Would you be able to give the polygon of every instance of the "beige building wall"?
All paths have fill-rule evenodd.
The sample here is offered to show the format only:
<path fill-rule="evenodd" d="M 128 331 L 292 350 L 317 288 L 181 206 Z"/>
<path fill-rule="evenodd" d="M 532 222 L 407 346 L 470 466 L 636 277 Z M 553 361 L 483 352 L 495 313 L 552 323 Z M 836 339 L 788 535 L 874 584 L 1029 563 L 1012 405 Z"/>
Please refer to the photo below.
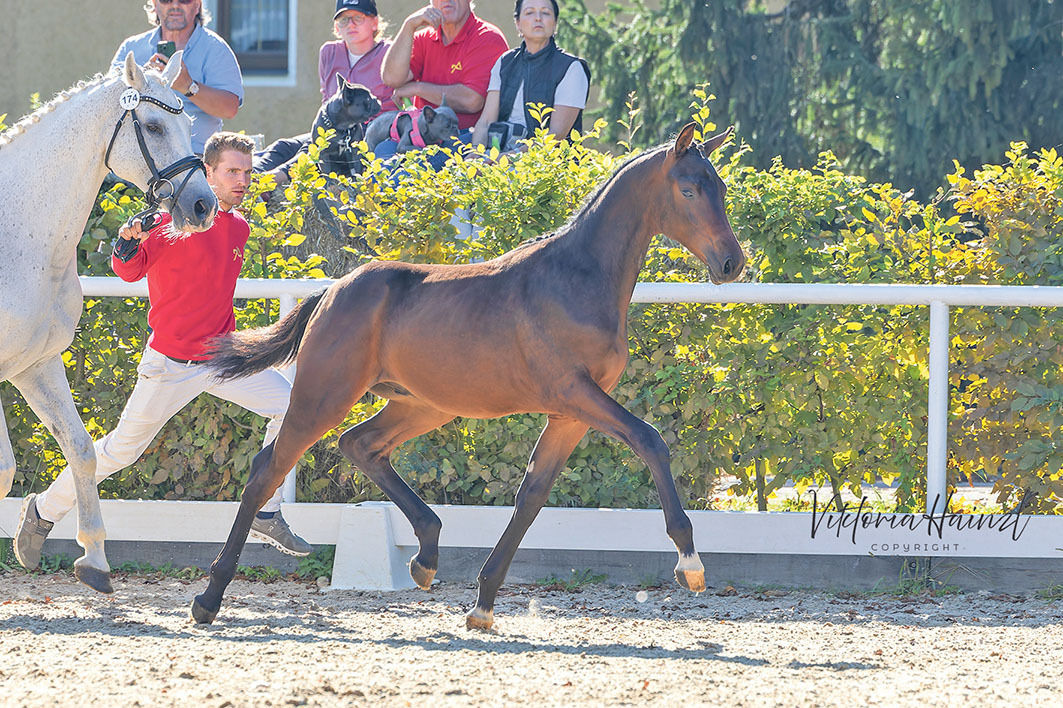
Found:
<path fill-rule="evenodd" d="M 30 111 L 30 94 L 38 92 L 44 101 L 82 79 L 107 70 L 112 57 L 122 39 L 147 28 L 143 12 L 124 0 L 101 0 L 90 2 L 75 2 L 71 0 L 0 0 L 0 114 L 8 113 L 7 124 Z"/>
<path fill-rule="evenodd" d="M 107 70 L 116 49 L 124 38 L 149 29 L 139 0 L 0 0 L 0 111 L 7 114 L 8 126 L 30 110 L 30 95 L 38 91 L 43 101 L 82 79 Z M 297 0 L 296 80 L 285 85 L 263 85 L 260 79 L 246 77 L 244 105 L 235 119 L 226 122 L 226 128 L 264 134 L 266 141 L 307 131 L 320 103 L 317 61 L 320 45 L 331 38 L 335 0 Z M 513 46 L 517 39 L 512 17 L 512 0 L 479 0 L 475 5 L 477 15 L 497 25 Z M 424 0 L 377 0 L 381 15 L 396 32 L 405 16 L 424 4 Z M 590 5 L 604 5 L 605 0 L 598 0 Z M 560 0 L 564 21 L 564 0 Z"/>

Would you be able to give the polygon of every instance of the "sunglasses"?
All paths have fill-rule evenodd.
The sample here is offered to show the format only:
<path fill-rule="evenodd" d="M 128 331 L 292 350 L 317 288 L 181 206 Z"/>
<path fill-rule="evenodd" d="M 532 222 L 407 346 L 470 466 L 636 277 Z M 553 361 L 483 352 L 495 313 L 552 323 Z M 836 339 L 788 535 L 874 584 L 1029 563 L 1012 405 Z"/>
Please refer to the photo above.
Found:
<path fill-rule="evenodd" d="M 351 23 L 356 26 L 360 26 L 370 19 L 369 17 L 363 14 L 356 14 L 352 16 L 342 16 L 336 20 L 337 24 L 341 27 L 344 27 Z"/>
<path fill-rule="evenodd" d="M 190 5 L 197 0 L 155 0 L 158 4 L 163 5 L 167 5 L 172 4 L 176 2 L 182 5 Z"/>

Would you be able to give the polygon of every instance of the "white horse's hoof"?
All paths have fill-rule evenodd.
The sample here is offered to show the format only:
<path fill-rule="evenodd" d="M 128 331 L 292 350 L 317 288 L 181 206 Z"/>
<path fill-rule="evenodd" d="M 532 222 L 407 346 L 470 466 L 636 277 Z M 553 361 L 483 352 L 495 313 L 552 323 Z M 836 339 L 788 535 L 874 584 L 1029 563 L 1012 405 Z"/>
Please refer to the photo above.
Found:
<path fill-rule="evenodd" d="M 113 587 L 111 583 L 109 571 L 104 571 L 87 565 L 75 563 L 74 570 L 75 577 L 82 583 L 99 592 L 106 594 L 110 594 L 114 592 Z"/>

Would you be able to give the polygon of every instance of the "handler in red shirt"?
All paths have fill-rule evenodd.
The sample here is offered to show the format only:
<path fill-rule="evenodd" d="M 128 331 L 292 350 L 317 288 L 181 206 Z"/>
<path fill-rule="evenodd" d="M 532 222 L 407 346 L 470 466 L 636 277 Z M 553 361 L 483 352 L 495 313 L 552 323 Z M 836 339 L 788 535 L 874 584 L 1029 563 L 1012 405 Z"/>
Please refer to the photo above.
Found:
<path fill-rule="evenodd" d="M 432 0 L 431 4 L 407 17 L 385 56 L 382 72 L 384 82 L 395 89 L 392 99 L 413 98 L 415 107 L 422 108 L 426 105 L 439 106 L 444 100 L 456 112 L 461 130 L 472 129 L 484 106 L 492 65 L 509 48 L 504 36 L 497 27 L 478 18 L 471 10 L 471 0 Z"/>
<path fill-rule="evenodd" d="M 203 152 L 207 179 L 219 201 L 219 211 L 211 229 L 188 235 L 168 233 L 169 220 L 145 233 L 138 222 L 119 230 L 120 241 L 138 240 L 135 249 L 116 246 L 112 262 L 114 272 L 130 283 L 147 276 L 150 307 L 147 319 L 152 331 L 138 367 L 138 379 L 114 430 L 94 444 L 97 457 L 96 483 L 137 461 L 165 423 L 203 391 L 235 403 L 269 419 L 265 437 L 266 445 L 277 435 L 289 402 L 291 384 L 273 368 L 242 379 L 219 382 L 202 363 L 208 358 L 207 347 L 212 338 L 235 330 L 233 297 L 249 232 L 248 222 L 233 208 L 241 202 L 250 182 L 253 142 L 244 135 L 221 131 L 208 139 Z M 73 475 L 66 468 L 43 493 L 28 495 L 15 539 L 20 562 L 29 569 L 39 564 L 41 548 L 54 523 L 67 514 L 76 502 Z M 280 489 L 254 520 L 250 536 L 292 555 L 307 555 L 313 547 L 292 532 L 280 514 Z"/>
<path fill-rule="evenodd" d="M 148 345 L 153 351 L 184 365 L 201 363 L 208 358 L 205 347 L 213 337 L 229 333 L 235 329 L 233 298 L 236 284 L 243 262 L 243 251 L 249 235 L 249 226 L 242 215 L 223 203 L 210 229 L 201 233 L 178 237 L 168 236 L 166 227 L 172 219 L 165 214 L 161 223 L 149 232 L 141 231 L 139 223 L 122 232 L 121 239 L 140 239 L 139 247 L 126 263 L 116 256 L 112 257 L 112 270 L 126 282 L 135 282 L 147 276 L 150 306 L 147 322 L 151 330 Z M 221 167 L 229 167 L 223 160 Z"/>

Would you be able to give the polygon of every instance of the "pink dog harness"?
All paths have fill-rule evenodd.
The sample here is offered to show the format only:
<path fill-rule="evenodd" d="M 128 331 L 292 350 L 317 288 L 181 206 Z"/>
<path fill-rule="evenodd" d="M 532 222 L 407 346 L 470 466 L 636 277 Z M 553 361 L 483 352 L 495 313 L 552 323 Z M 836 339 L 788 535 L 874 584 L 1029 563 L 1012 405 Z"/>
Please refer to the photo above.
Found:
<path fill-rule="evenodd" d="M 426 148 L 426 143 L 420 133 L 418 119 L 422 111 L 418 109 L 399 112 L 394 119 L 390 129 L 390 138 L 398 143 L 401 137 L 399 133 L 398 126 L 399 119 L 404 115 L 410 116 L 412 123 L 410 135 L 413 145 L 419 148 Z"/>

